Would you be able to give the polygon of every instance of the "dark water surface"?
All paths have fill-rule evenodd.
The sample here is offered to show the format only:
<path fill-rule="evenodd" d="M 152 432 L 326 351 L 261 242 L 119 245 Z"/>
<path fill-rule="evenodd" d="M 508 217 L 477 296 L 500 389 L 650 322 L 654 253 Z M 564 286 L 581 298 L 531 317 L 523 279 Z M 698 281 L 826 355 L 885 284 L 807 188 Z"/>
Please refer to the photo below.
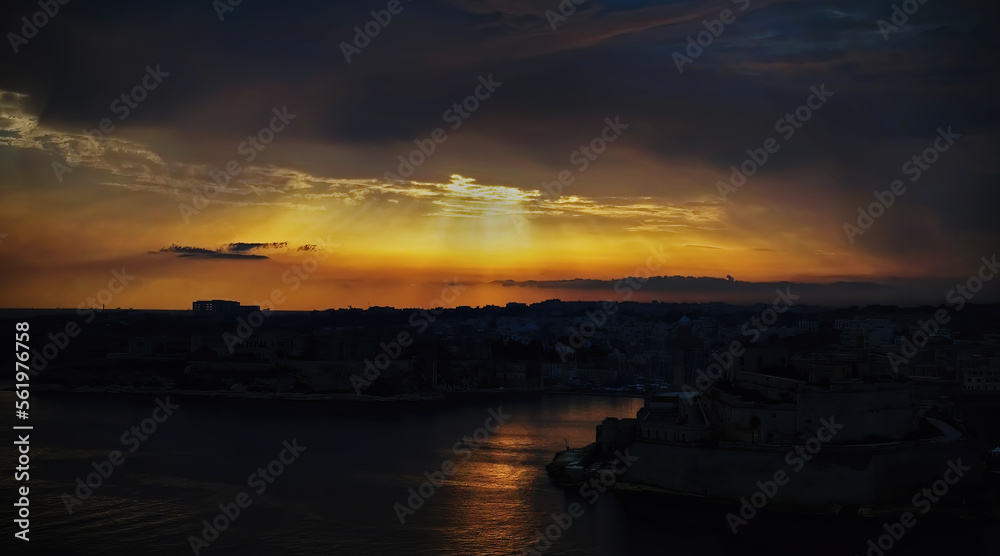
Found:
<path fill-rule="evenodd" d="M 801 522 L 793 516 L 755 521 L 736 537 L 728 533 L 723 510 L 677 501 L 635 500 L 610 491 L 594 501 L 551 486 L 543 468 L 564 445 L 580 446 L 594 441 L 595 427 L 604 417 L 632 417 L 642 404 L 641 399 L 549 394 L 482 396 L 443 403 L 357 405 L 170 397 L 179 407 L 130 453 L 137 441 L 121 435 L 153 414 L 156 396 L 104 397 L 33 396 L 31 410 L 31 542 L 14 545 L 31 553 L 100 554 L 193 554 L 189 539 L 220 513 L 219 504 L 232 505 L 241 492 L 252 502 L 199 554 L 470 555 L 517 555 L 537 540 L 536 531 L 553 524 L 551 515 L 578 501 L 585 510 L 543 553 L 547 555 L 635 555 L 865 554 L 867 539 L 880 530 L 882 522 L 837 519 Z M 1000 536 L 998 524 L 938 524 L 925 520 L 885 554 L 991 554 Z M 124 452 L 124 462 L 69 514 L 62 496 L 75 494 L 76 480 L 94 472 L 92 461 L 105 462 L 113 449 Z M 417 489 L 448 460 L 455 472 L 401 525 L 393 504 L 406 505 L 410 487 Z M 491 408 L 512 416 L 467 459 L 454 445 L 484 425 Z M 259 468 L 268 466 L 294 438 L 305 450 L 290 463 L 271 466 L 281 472 L 269 483 L 249 477 Z M 9 425 L 0 435 L 5 446 L 0 461 L 11 472 L 16 465 Z M 8 517 L 14 497 L 13 473 L 5 471 L 0 482 Z M 13 535 L 10 516 L 3 522 L 4 545 Z M 12 407 L 15 396 L 3 391 L 0 403 Z"/>

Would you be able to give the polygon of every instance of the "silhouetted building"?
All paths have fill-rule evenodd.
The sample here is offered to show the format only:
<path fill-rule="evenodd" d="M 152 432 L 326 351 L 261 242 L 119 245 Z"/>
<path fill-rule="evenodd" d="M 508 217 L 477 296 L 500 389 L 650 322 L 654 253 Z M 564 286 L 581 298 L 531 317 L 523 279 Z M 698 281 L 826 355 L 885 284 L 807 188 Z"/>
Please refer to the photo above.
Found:
<path fill-rule="evenodd" d="M 239 311 L 240 307 L 240 303 L 235 301 L 217 300 L 193 301 L 192 311 L 198 314 L 225 315 L 236 315 Z"/>
<path fill-rule="evenodd" d="M 202 300 L 193 302 L 192 311 L 197 315 L 201 316 L 224 317 L 233 317 L 250 314 L 261 309 L 257 305 L 245 306 L 235 301 L 219 300 Z"/>

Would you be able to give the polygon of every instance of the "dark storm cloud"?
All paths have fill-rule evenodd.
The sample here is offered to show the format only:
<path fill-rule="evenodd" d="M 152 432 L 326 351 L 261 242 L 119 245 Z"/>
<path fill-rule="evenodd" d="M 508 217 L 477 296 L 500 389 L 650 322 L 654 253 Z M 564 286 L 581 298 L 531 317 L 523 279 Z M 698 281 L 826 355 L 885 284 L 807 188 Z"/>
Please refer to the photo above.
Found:
<path fill-rule="evenodd" d="M 628 281 L 632 279 L 641 284 L 642 291 L 649 291 L 669 293 L 715 293 L 727 295 L 773 293 L 775 289 L 790 287 L 796 292 L 812 295 L 846 294 L 849 298 L 861 294 L 884 293 L 891 291 L 891 286 L 866 282 L 841 282 L 826 284 L 783 282 L 758 282 L 732 281 L 722 278 L 706 277 L 656 276 L 644 280 L 631 277 L 625 277 L 619 280 L 599 280 L 585 279 L 542 281 L 496 281 L 506 287 L 524 287 L 558 289 L 604 290 L 612 291 L 616 283 Z"/>
<path fill-rule="evenodd" d="M 262 255 L 250 253 L 251 249 L 241 249 L 240 246 L 249 244 L 231 244 L 214 250 L 196 247 L 173 245 L 162 248 L 158 251 L 153 251 L 149 253 L 154 255 L 163 254 L 176 254 L 180 257 L 185 258 L 235 259 L 249 259 L 253 260 L 268 259 L 269 257 Z"/>
<path fill-rule="evenodd" d="M 498 133 L 514 135 L 522 122 L 540 117 L 554 130 L 620 109 L 655 126 L 645 146 L 662 153 L 709 157 L 722 163 L 771 133 L 774 119 L 804 102 L 809 86 L 826 81 L 844 97 L 852 90 L 886 90 L 890 97 L 850 98 L 828 118 L 810 124 L 813 136 L 837 139 L 803 142 L 803 157 L 840 148 L 850 153 L 851 135 L 916 134 L 976 112 L 977 106 L 939 101 L 975 93 L 966 86 L 987 75 L 983 54 L 997 45 L 986 25 L 965 29 L 976 13 L 925 5 L 913 20 L 934 19 L 884 41 L 875 24 L 891 7 L 856 1 L 834 7 L 808 2 L 756 2 L 680 75 L 670 55 L 684 49 L 686 37 L 704 30 L 702 23 L 733 3 L 587 2 L 555 32 L 544 22 L 520 33 L 490 30 L 490 23 L 558 8 L 558 2 L 470 1 L 403 3 L 405 9 L 348 65 L 339 47 L 382 6 L 364 2 L 333 6 L 317 3 L 241 4 L 220 23 L 209 3 L 192 0 L 168 5 L 113 2 L 68 6 L 21 54 L 11 57 L 13 71 L 0 78 L 5 88 L 25 80 L 45 103 L 42 120 L 92 124 L 108 114 L 109 103 L 136 84 L 147 64 L 159 63 L 172 74 L 167 84 L 131 115 L 127 124 L 180 121 L 186 126 L 222 125 L 245 135 L 248 121 L 277 105 L 295 106 L 313 122 L 287 133 L 314 133 L 331 140 L 411 139 L 439 125 L 443 110 L 471 93 L 477 75 L 493 72 L 508 88 L 479 116 L 512 123 Z M 223 106 L 206 109 L 224 95 L 237 113 Z M 16 2 L 8 11 L 32 9 L 32 2 Z M 198 110 L 199 120 L 185 121 L 184 110 Z"/>
<path fill-rule="evenodd" d="M 288 242 L 282 242 L 278 243 L 231 243 L 221 248 L 223 251 L 234 252 L 247 252 L 265 249 L 280 249 L 288 246 Z"/>
<path fill-rule="evenodd" d="M 946 293 L 956 285 L 946 280 L 888 280 L 884 283 L 843 281 L 827 284 L 788 282 L 750 282 L 711 277 L 655 276 L 645 280 L 629 277 L 613 280 L 580 279 L 547 281 L 520 281 L 508 280 L 494 282 L 505 287 L 535 288 L 555 291 L 562 295 L 566 292 L 596 292 L 611 300 L 621 300 L 624 293 L 632 292 L 644 299 L 673 299 L 692 297 L 738 303 L 751 302 L 755 303 L 770 302 L 779 291 L 798 297 L 796 303 L 804 305 L 845 305 L 892 304 L 911 305 L 923 303 L 944 303 Z M 976 301 L 995 302 L 1000 299 L 1000 294 L 994 292 L 980 296 Z"/>
<path fill-rule="evenodd" d="M 181 246 L 175 244 L 149 253 L 153 254 L 164 254 L 173 253 L 181 257 L 213 258 L 230 259 L 266 259 L 270 257 L 259 254 L 260 251 L 277 250 L 285 251 L 288 247 L 288 242 L 236 242 L 223 245 L 215 250 L 197 247 Z M 316 251 L 316 245 L 301 245 L 295 251 Z"/>

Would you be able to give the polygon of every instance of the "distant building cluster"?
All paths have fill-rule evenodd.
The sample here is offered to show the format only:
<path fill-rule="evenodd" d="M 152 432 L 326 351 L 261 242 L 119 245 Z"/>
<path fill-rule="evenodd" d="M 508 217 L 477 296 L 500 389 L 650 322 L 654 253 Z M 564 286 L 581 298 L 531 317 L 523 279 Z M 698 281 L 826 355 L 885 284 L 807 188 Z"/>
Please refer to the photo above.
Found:
<path fill-rule="evenodd" d="M 258 306 L 242 306 L 239 302 L 223 300 L 202 300 L 193 302 L 192 310 L 196 315 L 209 316 L 218 316 L 222 317 L 229 316 L 235 316 L 243 314 L 248 314 L 261 308 Z"/>
<path fill-rule="evenodd" d="M 674 391 L 706 385 L 705 373 L 718 361 L 731 359 L 711 381 L 738 381 L 768 396 L 793 395 L 797 385 L 915 381 L 923 391 L 1000 392 L 1000 330 L 995 308 L 965 309 L 959 322 L 930 331 L 917 349 L 909 345 L 928 317 L 928 308 L 834 309 L 796 306 L 769 324 L 759 321 L 765 306 L 740 307 L 717 303 L 697 304 L 623 303 L 603 317 L 594 317 L 602 303 L 548 301 L 529 305 L 512 303 L 505 306 L 459 307 L 435 312 L 386 308 L 270 313 L 232 300 L 195 300 L 191 312 L 110 312 L 99 315 L 108 324 L 105 354 L 108 359 L 140 359 L 180 367 L 203 388 L 296 389 L 306 392 L 352 392 L 351 379 L 378 362 L 379 376 L 370 386 L 372 394 L 456 391 L 485 388 L 562 388 L 640 392 L 668 388 Z M 95 336 L 92 350 L 101 349 L 102 341 Z M 738 355 L 727 355 L 738 344 Z M 411 341 L 395 342 L 403 334 Z"/>

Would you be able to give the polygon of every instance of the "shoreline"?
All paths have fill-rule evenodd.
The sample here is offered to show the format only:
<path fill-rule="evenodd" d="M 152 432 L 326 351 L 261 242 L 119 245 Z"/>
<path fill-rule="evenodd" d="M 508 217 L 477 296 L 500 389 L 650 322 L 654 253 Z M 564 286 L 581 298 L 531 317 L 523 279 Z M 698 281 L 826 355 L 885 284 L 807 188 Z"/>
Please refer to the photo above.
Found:
<path fill-rule="evenodd" d="M 56 385 L 34 385 L 31 389 L 32 394 L 87 395 L 139 396 L 154 395 L 172 395 L 188 397 L 315 402 L 330 401 L 346 403 L 376 404 L 383 403 L 426 403 L 478 397 L 492 397 L 508 394 L 542 394 L 587 395 L 609 397 L 642 398 L 643 394 L 622 392 L 594 392 L 536 387 L 508 388 L 402 394 L 385 397 L 364 394 L 336 393 L 267 392 L 255 391 L 207 390 L 118 387 L 114 386 L 100 387 L 67 387 Z M 3 386 L 0 391 L 14 391 L 14 386 Z"/>

